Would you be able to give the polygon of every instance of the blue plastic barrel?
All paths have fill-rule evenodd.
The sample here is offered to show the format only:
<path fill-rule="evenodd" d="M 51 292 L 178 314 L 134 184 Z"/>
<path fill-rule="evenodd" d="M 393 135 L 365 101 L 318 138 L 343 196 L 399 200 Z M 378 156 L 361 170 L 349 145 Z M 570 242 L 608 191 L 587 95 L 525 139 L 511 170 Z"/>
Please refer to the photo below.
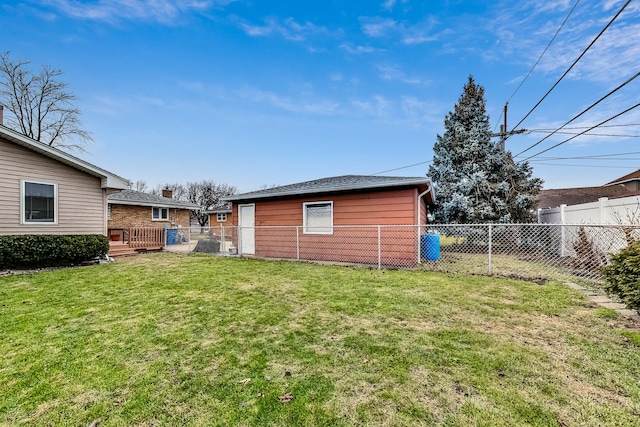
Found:
<path fill-rule="evenodd" d="M 167 229 L 167 245 L 175 245 L 177 242 L 177 238 L 178 230 L 176 229 Z"/>
<path fill-rule="evenodd" d="M 440 236 L 436 234 L 425 234 L 421 236 L 421 258 L 428 260 L 433 261 L 439 260 L 440 256 Z"/>

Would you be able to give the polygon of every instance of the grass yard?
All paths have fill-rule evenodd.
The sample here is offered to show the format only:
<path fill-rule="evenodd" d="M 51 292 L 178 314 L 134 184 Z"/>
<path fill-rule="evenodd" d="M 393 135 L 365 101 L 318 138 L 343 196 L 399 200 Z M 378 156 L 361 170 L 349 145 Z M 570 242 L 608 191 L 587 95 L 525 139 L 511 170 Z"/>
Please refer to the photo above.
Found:
<path fill-rule="evenodd" d="M 281 426 L 315 425 L 462 426 L 637 426 L 640 419 L 640 334 L 637 326 L 608 310 L 590 306 L 583 297 L 559 283 L 539 284 L 507 279 L 413 271 L 384 271 L 308 264 L 159 253 L 119 260 L 115 264 L 0 278 L 0 425 L 86 426 L 99 418 L 103 426 L 204 425 Z"/>

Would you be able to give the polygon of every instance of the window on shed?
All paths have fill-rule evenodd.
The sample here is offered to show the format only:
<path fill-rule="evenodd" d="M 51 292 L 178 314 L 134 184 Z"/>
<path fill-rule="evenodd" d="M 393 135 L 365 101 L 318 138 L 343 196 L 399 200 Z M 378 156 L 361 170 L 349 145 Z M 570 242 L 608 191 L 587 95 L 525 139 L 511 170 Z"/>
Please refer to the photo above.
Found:
<path fill-rule="evenodd" d="M 169 216 L 169 209 L 167 208 L 153 207 L 152 210 L 152 220 L 168 220 Z"/>
<path fill-rule="evenodd" d="M 46 223 L 53 224 L 57 223 L 56 208 L 56 204 L 57 188 L 56 184 L 40 183 L 35 182 L 23 181 L 22 191 L 23 195 L 23 223 Z"/>
<path fill-rule="evenodd" d="M 303 203 L 303 230 L 304 234 L 333 234 L 333 202 L 310 202 L 308 203 Z"/>
<path fill-rule="evenodd" d="M 225 213 L 217 213 L 217 222 L 226 222 L 227 220 L 227 214 Z"/>

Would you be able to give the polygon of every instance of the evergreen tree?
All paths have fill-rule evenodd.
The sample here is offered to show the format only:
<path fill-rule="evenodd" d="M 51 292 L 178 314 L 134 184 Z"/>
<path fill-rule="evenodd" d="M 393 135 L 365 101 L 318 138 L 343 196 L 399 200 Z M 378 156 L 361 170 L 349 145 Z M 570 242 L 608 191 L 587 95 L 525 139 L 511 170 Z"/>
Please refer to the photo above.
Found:
<path fill-rule="evenodd" d="M 436 189 L 435 221 L 443 223 L 470 223 L 499 222 L 503 223 L 530 222 L 533 218 L 531 211 L 535 205 L 537 195 L 542 185 L 542 180 L 532 177 L 532 169 L 527 162 L 515 163 L 510 152 L 504 150 L 499 143 L 492 142 L 489 121 L 485 105 L 484 88 L 476 83 L 471 75 L 460 98 L 453 111 L 447 114 L 444 121 L 445 131 L 443 135 L 437 135 L 437 141 L 434 145 L 434 158 L 427 174 L 434 184 Z"/>

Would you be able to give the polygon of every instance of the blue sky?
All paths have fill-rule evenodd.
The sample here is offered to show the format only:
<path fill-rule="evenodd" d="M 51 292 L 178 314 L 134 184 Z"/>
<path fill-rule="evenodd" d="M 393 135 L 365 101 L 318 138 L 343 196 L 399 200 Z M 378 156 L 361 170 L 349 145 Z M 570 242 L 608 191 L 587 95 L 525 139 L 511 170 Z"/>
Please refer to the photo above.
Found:
<path fill-rule="evenodd" d="M 11 58 L 29 60 L 37 68 L 44 64 L 64 70 L 63 78 L 78 97 L 84 126 L 96 140 L 80 157 L 131 180 L 144 180 L 150 185 L 208 179 L 237 186 L 241 193 L 274 184 L 280 185 L 342 174 L 371 174 L 387 171 L 386 175 L 425 176 L 437 133 L 443 133 L 443 118 L 456 102 L 470 73 L 484 87 L 492 126 L 497 126 L 503 108 L 575 4 L 575 0 L 491 1 L 357 1 L 133 0 L 90 1 L 70 0 L 0 0 L 0 51 L 11 51 Z M 555 129 L 640 70 L 640 5 L 633 1 L 560 84 L 519 127 L 529 129 Z M 638 152 L 640 109 L 636 109 L 591 132 L 616 136 L 581 136 L 531 160 L 535 175 L 545 179 L 545 188 L 600 185 L 640 167 Z M 625 3 L 621 1 L 581 1 L 527 80 L 509 102 L 509 127 L 515 125 L 540 99 Z M 591 126 L 639 103 L 640 77 L 569 126 Z M 516 154 L 546 136 L 542 132 L 510 137 L 506 148 Z M 532 155 L 572 136 L 558 133 L 525 154 Z M 575 159 L 605 155 L 609 158 Z"/>

